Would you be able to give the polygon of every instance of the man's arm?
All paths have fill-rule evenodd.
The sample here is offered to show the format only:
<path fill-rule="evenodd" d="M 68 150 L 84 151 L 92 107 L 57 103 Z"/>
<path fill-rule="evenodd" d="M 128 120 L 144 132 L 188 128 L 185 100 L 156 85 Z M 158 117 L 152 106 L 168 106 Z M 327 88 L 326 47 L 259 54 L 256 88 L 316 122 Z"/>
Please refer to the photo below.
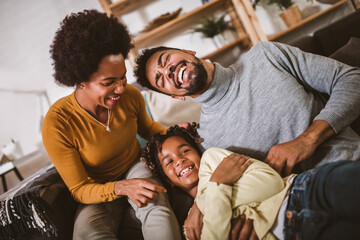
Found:
<path fill-rule="evenodd" d="M 263 47 L 266 55 L 277 67 L 293 75 L 304 88 L 310 91 L 317 91 L 329 94 L 329 99 L 322 110 L 314 119 L 313 123 L 303 133 L 293 140 L 273 146 L 269 151 L 265 161 L 280 173 L 284 169 L 286 175 L 288 175 L 296 164 L 312 156 L 316 149 L 321 143 L 350 125 L 360 114 L 360 69 L 349 66 L 328 58 L 303 52 L 299 49 L 282 44 L 276 43 L 266 43 Z"/>
<path fill-rule="evenodd" d="M 360 114 L 360 68 L 352 67 L 329 58 L 304 52 L 297 48 L 278 43 L 267 43 L 263 43 L 264 54 L 274 65 L 282 71 L 287 72 L 297 79 L 297 80 L 307 91 L 316 91 L 328 94 L 329 98 L 324 107 L 314 120 L 322 120 L 328 122 L 333 129 L 337 133 L 350 125 Z"/>

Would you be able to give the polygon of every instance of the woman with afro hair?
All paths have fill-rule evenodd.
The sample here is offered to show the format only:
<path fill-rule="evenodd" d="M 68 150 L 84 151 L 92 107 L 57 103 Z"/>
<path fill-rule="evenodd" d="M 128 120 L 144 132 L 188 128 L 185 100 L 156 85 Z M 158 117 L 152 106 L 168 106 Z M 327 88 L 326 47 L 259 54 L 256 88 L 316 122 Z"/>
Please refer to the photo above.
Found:
<path fill-rule="evenodd" d="M 129 202 L 142 223 L 142 232 L 145 239 L 181 239 L 178 223 L 165 194 L 165 188 L 156 180 L 139 160 L 140 144 L 136 138 L 137 134 L 147 139 L 156 132 L 165 133 L 165 129 L 149 117 L 145 109 L 145 102 L 140 92 L 133 86 L 127 85 L 125 61 L 132 46 L 131 37 L 126 27 L 115 18 L 94 10 L 85 10 L 78 13 L 73 13 L 65 17 L 55 35 L 50 51 L 53 62 L 55 80 L 58 84 L 75 88 L 71 94 L 60 99 L 51 106 L 44 120 L 42 128 L 43 142 L 50 157 L 56 168 L 75 200 L 81 203 L 76 213 L 73 239 L 117 239 L 121 213 Z"/>

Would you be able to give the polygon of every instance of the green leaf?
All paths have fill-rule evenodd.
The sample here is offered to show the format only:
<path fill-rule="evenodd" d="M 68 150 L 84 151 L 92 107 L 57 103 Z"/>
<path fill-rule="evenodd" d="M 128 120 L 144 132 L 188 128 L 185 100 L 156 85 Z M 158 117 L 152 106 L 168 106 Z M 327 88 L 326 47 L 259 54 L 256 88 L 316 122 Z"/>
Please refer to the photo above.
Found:
<path fill-rule="evenodd" d="M 197 26 L 196 26 L 192 29 L 192 33 L 193 33 L 197 32 L 202 33 L 203 37 L 207 38 L 211 38 L 219 34 L 221 34 L 226 30 L 234 30 L 234 27 L 232 26 L 230 21 L 226 21 L 225 19 L 226 13 L 217 18 L 215 17 L 208 17 L 201 20 L 197 22 Z"/>

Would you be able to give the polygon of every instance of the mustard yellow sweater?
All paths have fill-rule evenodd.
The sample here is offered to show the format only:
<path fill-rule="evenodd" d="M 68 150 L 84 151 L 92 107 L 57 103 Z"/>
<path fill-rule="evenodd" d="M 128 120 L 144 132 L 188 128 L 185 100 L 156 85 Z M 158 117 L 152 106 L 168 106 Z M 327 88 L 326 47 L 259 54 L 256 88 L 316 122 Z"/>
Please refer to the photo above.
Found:
<path fill-rule="evenodd" d="M 159 124 L 153 121 L 148 115 L 145 108 L 145 103 L 142 95 L 134 86 L 127 85 L 126 90 L 121 96 L 120 100 L 117 104 L 110 112 L 110 122 L 111 132 L 106 131 L 105 127 L 101 125 L 86 112 L 77 102 L 75 98 L 74 93 L 59 100 L 51 106 L 43 122 L 42 131 L 43 142 L 48 153 L 57 170 L 67 186 L 75 200 L 87 204 L 111 201 L 119 197 L 113 193 L 115 182 L 129 167 L 137 158 L 140 150 L 140 146 L 136 137 L 137 133 L 144 138 L 147 139 L 156 132 L 164 133 L 165 129 Z"/>

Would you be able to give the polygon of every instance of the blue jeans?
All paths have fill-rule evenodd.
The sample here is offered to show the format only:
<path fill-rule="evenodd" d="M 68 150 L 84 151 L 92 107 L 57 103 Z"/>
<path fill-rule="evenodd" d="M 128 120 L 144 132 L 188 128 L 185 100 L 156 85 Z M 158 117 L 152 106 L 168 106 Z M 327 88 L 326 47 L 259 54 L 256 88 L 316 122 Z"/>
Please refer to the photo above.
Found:
<path fill-rule="evenodd" d="M 286 240 L 295 239 L 304 239 L 309 240 L 314 239 L 318 240 L 323 239 L 360 239 L 360 162 L 354 161 L 339 161 L 337 162 L 329 163 L 318 168 L 309 170 L 298 175 L 294 180 L 290 193 L 288 205 L 285 214 L 285 221 L 284 234 Z"/>

